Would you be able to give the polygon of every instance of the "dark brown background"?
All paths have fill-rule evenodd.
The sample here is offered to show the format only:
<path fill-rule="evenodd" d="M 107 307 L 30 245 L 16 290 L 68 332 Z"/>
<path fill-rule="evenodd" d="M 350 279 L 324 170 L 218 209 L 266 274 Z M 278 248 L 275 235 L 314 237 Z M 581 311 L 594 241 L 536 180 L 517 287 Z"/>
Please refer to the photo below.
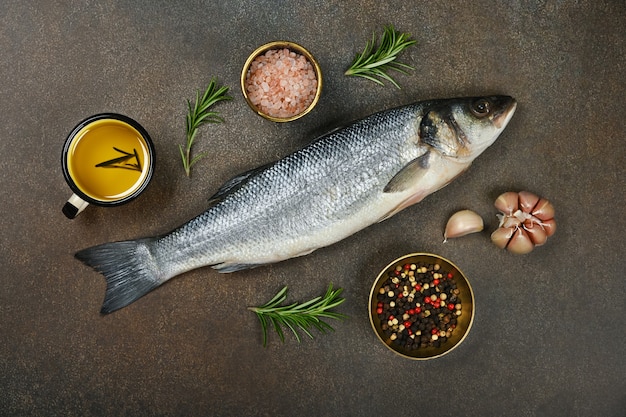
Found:
<path fill-rule="evenodd" d="M 105 1 L 61 2 L 4 0 L 0 17 L 0 181 L 2 217 L 0 261 L 0 414 L 10 416 L 276 416 L 377 415 L 500 416 L 624 416 L 626 407 L 624 298 L 624 211 L 626 8 L 623 1 L 429 2 L 331 1 Z M 296 260 L 225 276 L 205 268 L 179 277 L 125 309 L 106 317 L 98 314 L 105 287 L 104 279 L 72 258 L 77 250 L 103 242 L 164 233 L 205 209 L 207 199 L 226 179 L 304 146 L 322 132 L 375 111 L 423 99 L 499 93 L 518 98 L 518 110 L 506 131 L 463 177 L 419 204 L 334 246 Z M 469 337 L 456 351 L 435 361 L 411 362 L 392 354 L 376 338 L 367 319 L 367 294 L 376 275 L 391 259 L 414 250 L 438 253 L 458 264 L 470 279 L 476 295 L 476 319 Z M 90 207 L 73 222 L 64 218 L 60 209 L 70 193 L 61 173 L 60 152 L 66 135 L 83 117 L 106 110 L 122 113 L 138 120 L 151 134 L 158 151 L 157 172 L 147 192 L 134 202 L 114 210 Z M 323 67 L 325 86 L 318 107 L 304 119 L 288 124 L 273 124 L 250 112 L 238 87 L 241 68 L 249 53 L 262 43 L 281 39 L 295 41 L 310 49 Z M 268 348 L 262 348 L 258 319 L 245 307 L 264 303 L 284 285 L 290 286 L 289 301 L 301 301 L 323 293 L 329 282 L 344 288 L 346 301 L 339 309 L 351 319 L 333 323 L 337 331 L 298 343 L 289 335 L 284 346 L 273 333 Z M 521 258 L 496 249 L 488 239 L 497 222 L 492 202 L 501 191 L 528 189 L 555 202 L 559 230 L 544 246 Z M 356 52 L 388 22 L 420 41 L 402 57 L 417 70 L 397 77 L 403 90 L 342 76 Z M 195 150 L 211 154 L 194 168 L 192 179 L 185 178 L 176 146 L 184 141 L 185 100 L 205 87 L 213 75 L 230 87 L 234 100 L 216 107 L 227 123 L 202 128 Z M 442 230 L 449 215 L 463 207 L 477 211 L 486 221 L 485 232 L 442 244 Z"/>

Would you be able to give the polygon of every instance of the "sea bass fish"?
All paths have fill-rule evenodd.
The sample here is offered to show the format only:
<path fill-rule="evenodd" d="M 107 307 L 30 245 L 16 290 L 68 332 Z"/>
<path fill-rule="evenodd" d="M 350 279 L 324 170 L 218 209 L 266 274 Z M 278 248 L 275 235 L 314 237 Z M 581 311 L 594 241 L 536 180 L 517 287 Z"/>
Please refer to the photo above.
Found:
<path fill-rule="evenodd" d="M 423 101 L 374 114 L 348 126 L 323 135 L 307 146 L 275 162 L 239 175 L 224 184 L 211 199 L 206 211 L 170 233 L 161 236 L 104 244 L 79 251 L 75 257 L 105 275 L 107 287 L 101 313 L 109 313 L 128 305 L 173 277 L 199 267 L 211 266 L 221 272 L 231 272 L 305 255 L 341 240 L 377 222 L 384 220 L 445 186 L 467 169 L 475 158 L 494 142 L 509 122 L 516 108 L 516 101 L 510 96 L 494 96 Z"/>

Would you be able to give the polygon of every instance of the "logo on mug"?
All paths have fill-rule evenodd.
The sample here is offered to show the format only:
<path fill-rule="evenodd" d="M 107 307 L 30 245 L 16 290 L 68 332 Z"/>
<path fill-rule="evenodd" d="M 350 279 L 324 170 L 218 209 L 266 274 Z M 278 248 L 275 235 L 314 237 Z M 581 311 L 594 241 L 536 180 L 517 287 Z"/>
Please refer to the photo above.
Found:
<path fill-rule="evenodd" d="M 148 185 L 154 170 L 154 147 L 148 133 L 135 121 L 125 116 L 111 113 L 103 113 L 88 118 L 75 127 L 66 140 L 63 152 L 62 162 L 65 179 L 74 193 L 63 208 L 63 213 L 69 218 L 75 218 L 89 203 L 101 206 L 116 206 L 127 202 L 137 197 Z"/>

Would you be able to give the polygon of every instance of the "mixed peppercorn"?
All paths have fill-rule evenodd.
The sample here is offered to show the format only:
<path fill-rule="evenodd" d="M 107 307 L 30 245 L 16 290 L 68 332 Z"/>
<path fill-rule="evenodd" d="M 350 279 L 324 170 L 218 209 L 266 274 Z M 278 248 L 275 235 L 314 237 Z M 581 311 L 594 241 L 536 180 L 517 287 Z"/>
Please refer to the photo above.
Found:
<path fill-rule="evenodd" d="M 428 347 L 438 348 L 450 338 L 457 325 L 457 318 L 462 315 L 462 305 L 459 296 L 460 292 L 455 282 L 453 273 L 442 270 L 440 264 L 407 263 L 396 267 L 389 272 L 377 295 L 376 313 L 380 321 L 382 330 L 393 344 L 409 350 Z"/>

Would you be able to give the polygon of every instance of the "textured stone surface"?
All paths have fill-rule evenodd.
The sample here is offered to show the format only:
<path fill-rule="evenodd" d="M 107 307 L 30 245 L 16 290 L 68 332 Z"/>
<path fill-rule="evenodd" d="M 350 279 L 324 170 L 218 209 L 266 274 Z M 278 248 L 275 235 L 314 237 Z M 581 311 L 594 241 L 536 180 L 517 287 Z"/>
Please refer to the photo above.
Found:
<path fill-rule="evenodd" d="M 0 15 L 0 205 L 2 209 L 0 255 L 0 416 L 166 416 L 399 415 L 405 406 L 411 415 L 623 416 L 626 408 L 624 298 L 624 212 L 626 6 L 620 1 L 445 2 L 315 1 L 167 1 L 160 0 L 59 2 L 5 0 Z M 501 138 L 458 180 L 419 204 L 334 246 L 297 260 L 224 276 L 210 269 L 197 270 L 175 279 L 129 307 L 109 316 L 99 315 L 105 280 L 72 258 L 75 251 L 98 243 L 166 232 L 204 209 L 207 197 L 232 175 L 286 155 L 326 130 L 378 110 L 426 98 L 494 93 L 509 94 L 519 99 L 518 112 Z M 464 344 L 446 357 L 426 362 L 411 362 L 394 355 L 378 342 L 367 321 L 367 292 L 380 269 L 395 257 L 414 251 L 436 252 L 456 262 L 471 280 L 478 304 L 474 327 Z M 70 193 L 61 173 L 60 152 L 66 135 L 84 116 L 105 111 L 121 112 L 138 120 L 151 134 L 158 151 L 158 166 L 152 184 L 141 198 L 115 210 L 90 207 L 73 222 L 64 218 L 60 209 Z M 247 108 L 238 83 L 242 64 L 255 47 L 278 38 L 302 43 L 317 57 L 325 74 L 325 88 L 318 107 L 302 120 L 280 126 L 261 119 Z M 338 309 L 351 319 L 334 324 L 336 332 L 297 344 L 290 335 L 283 346 L 272 333 L 268 348 L 262 348 L 259 323 L 245 307 L 266 302 L 282 285 L 290 285 L 290 302 L 320 295 L 330 281 L 344 288 L 347 301 Z M 501 191 L 529 189 L 554 201 L 559 229 L 545 246 L 521 258 L 496 249 L 488 240 L 496 222 L 493 200 Z M 403 90 L 343 76 L 343 71 L 372 34 L 390 22 L 420 41 L 403 58 L 417 70 L 397 77 Z M 185 101 L 214 76 L 230 87 L 234 100 L 218 106 L 227 123 L 203 128 L 195 150 L 211 154 L 196 166 L 191 179 L 184 177 L 176 145 L 184 140 Z M 443 227 L 450 213 L 468 207 L 485 217 L 487 231 L 442 244 Z"/>

